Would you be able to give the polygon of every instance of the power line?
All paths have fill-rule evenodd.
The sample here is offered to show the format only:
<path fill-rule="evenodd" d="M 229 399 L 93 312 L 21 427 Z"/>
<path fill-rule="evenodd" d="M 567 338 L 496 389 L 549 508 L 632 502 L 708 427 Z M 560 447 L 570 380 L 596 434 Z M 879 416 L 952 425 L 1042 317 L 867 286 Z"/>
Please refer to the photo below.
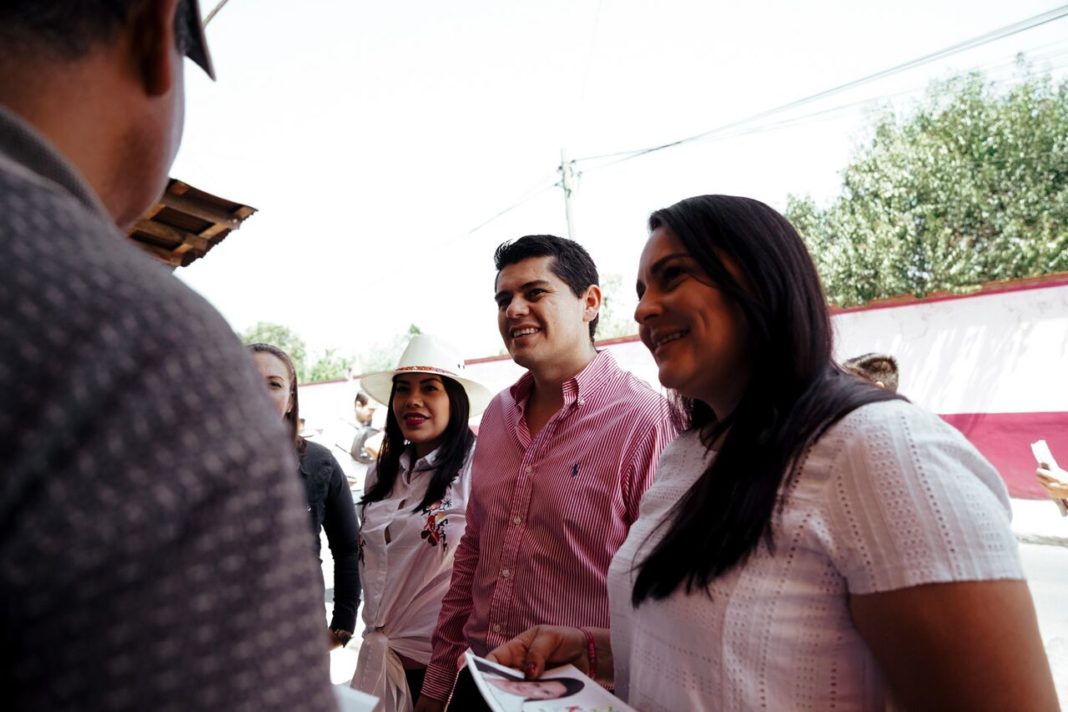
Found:
<path fill-rule="evenodd" d="M 720 141 L 787 128 L 812 122 L 828 120 L 839 114 L 843 114 L 859 107 L 876 106 L 881 103 L 919 94 L 928 89 L 929 83 L 891 93 L 852 101 L 767 123 L 755 123 L 755 125 L 740 125 L 705 136 L 702 141 Z M 1016 61 L 992 63 L 980 67 L 976 67 L 949 77 L 948 81 L 959 78 L 973 71 L 980 71 L 988 76 L 993 73 L 1014 66 Z M 1068 51 L 1062 50 L 1039 55 L 1027 55 L 1029 59 L 1033 57 L 1038 60 L 1060 58 L 1066 55 Z M 617 164 L 619 161 L 611 161 L 604 164 L 589 166 L 582 170 L 581 175 L 586 175 Z M 1012 83 L 1005 79 L 988 79 L 990 86 L 1003 86 Z M 1051 72 L 1067 68 L 1067 64 L 1057 64 L 1050 67 Z M 1042 48 L 1068 44 L 1062 41 L 1041 46 Z M 610 154 L 606 157 L 621 154 Z"/>
<path fill-rule="evenodd" d="M 538 197 L 549 190 L 560 185 L 560 181 L 546 182 L 550 177 L 539 181 L 526 191 L 511 204 L 480 223 L 455 239 L 460 239 L 472 235 L 499 218 Z M 549 175 L 556 175 L 555 171 Z"/>
<path fill-rule="evenodd" d="M 206 27 L 220 10 L 225 6 L 228 0 L 220 0 L 216 5 L 206 16 L 203 22 L 204 26 Z"/>
<path fill-rule="evenodd" d="M 698 140 L 710 138 L 727 138 L 783 128 L 794 124 L 905 94 L 916 93 L 917 89 L 852 102 L 791 119 L 787 119 L 774 123 L 745 128 L 747 125 L 857 87 L 881 79 L 1041 26 L 1068 16 L 1068 4 L 1054 9 L 880 71 L 787 103 L 757 113 L 692 136 L 648 148 L 583 157 L 569 161 L 570 165 L 611 158 L 619 158 L 584 170 L 578 175 L 612 166 L 637 157 Z M 561 186 L 561 181 L 556 181 L 535 189 L 457 238 L 466 237 L 480 230 L 500 217 L 518 208 L 552 188 Z M 1052 43 L 1040 47 L 1044 48 L 1058 43 Z M 1050 53 L 1056 57 L 1061 53 Z"/>
<path fill-rule="evenodd" d="M 599 166 L 602 168 L 697 140 L 759 120 L 775 114 L 790 110 L 923 65 L 971 49 L 1041 26 L 1068 16 L 1068 4 L 1020 21 L 894 66 L 807 96 L 770 108 L 749 116 L 688 137 L 647 148 L 575 159 L 575 163 L 591 160 L 619 156 L 618 160 Z"/>

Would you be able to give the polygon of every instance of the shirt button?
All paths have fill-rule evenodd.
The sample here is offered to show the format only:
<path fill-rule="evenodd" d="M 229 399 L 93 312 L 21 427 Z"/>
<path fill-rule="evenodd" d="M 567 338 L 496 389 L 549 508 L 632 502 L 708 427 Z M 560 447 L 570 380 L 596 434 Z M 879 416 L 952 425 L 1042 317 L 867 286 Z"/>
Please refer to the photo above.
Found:
<path fill-rule="evenodd" d="M 534 468 L 530 465 L 526 465 L 525 470 L 526 474 L 532 474 Z"/>
<path fill-rule="evenodd" d="M 501 570 L 501 576 L 506 579 L 509 578 L 510 574 L 510 570 L 506 568 Z"/>
<path fill-rule="evenodd" d="M 495 633 L 500 633 L 501 631 L 501 625 L 499 624 L 494 624 L 492 628 Z"/>
<path fill-rule="evenodd" d="M 513 517 L 513 524 L 517 525 L 521 524 L 523 520 L 522 517 L 517 515 Z"/>
<path fill-rule="evenodd" d="M 584 398 L 578 398 L 577 401 L 577 405 L 582 406 L 585 404 Z"/>

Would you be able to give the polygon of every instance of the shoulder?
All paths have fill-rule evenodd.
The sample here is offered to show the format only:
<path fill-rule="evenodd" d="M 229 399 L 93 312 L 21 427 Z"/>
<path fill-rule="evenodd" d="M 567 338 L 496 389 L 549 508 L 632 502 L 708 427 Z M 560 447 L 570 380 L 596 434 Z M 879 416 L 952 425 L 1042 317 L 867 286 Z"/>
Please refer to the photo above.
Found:
<path fill-rule="evenodd" d="M 328 448 L 317 442 L 310 440 L 305 440 L 306 446 L 302 459 L 307 459 L 311 461 L 317 461 L 329 459 L 334 459 Z"/>
<path fill-rule="evenodd" d="M 600 373 L 595 386 L 589 389 L 587 394 L 579 394 L 601 408 L 626 413 L 628 416 L 656 420 L 663 418 L 669 411 L 670 405 L 666 398 L 646 382 L 618 365 L 609 354 L 604 354 L 600 367 Z"/>
<path fill-rule="evenodd" d="M 715 454 L 702 442 L 699 431 L 690 429 L 684 432 L 665 446 L 661 454 L 657 469 L 657 480 L 669 478 L 677 474 L 683 474 L 695 471 L 705 471 Z"/>
<path fill-rule="evenodd" d="M 369 464 L 365 473 L 363 488 L 365 494 L 372 489 L 378 478 L 377 475 L 377 461 L 374 461 Z"/>
<path fill-rule="evenodd" d="M 330 449 L 323 445 L 317 442 L 306 440 L 304 451 L 300 458 L 302 468 L 311 473 L 323 468 L 330 468 L 336 471 L 340 472 L 340 466 Z"/>
<path fill-rule="evenodd" d="M 982 499 L 997 509 L 1009 510 L 1009 503 L 1005 486 L 996 470 L 961 433 L 933 413 L 906 401 L 888 401 L 862 406 L 841 419 L 810 449 L 803 467 L 804 477 L 814 482 L 825 481 L 836 483 L 834 497 L 867 498 L 882 497 L 915 504 L 922 499 L 934 508 L 950 499 Z"/>
<path fill-rule="evenodd" d="M 946 449 L 969 455 L 978 455 L 971 443 L 958 431 L 933 413 L 904 400 L 892 400 L 865 405 L 850 412 L 833 425 L 812 449 L 837 454 L 845 452 L 866 453 L 871 457 L 880 458 L 912 457 L 921 450 Z"/>
<path fill-rule="evenodd" d="M 812 448 L 790 496 L 795 513 L 809 515 L 814 505 L 820 525 L 813 529 L 830 557 L 850 582 L 852 592 L 867 593 L 943 581 L 1020 577 L 1015 539 L 1009 526 L 1010 508 L 1005 487 L 994 467 L 957 431 L 930 412 L 902 400 L 868 404 L 845 416 Z"/>

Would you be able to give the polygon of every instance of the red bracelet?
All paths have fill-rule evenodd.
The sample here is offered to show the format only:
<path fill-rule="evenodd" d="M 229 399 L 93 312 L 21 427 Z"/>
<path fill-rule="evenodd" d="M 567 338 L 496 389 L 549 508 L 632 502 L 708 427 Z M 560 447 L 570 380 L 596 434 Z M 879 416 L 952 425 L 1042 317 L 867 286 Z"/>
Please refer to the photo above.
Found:
<path fill-rule="evenodd" d="M 588 661 L 590 670 L 589 675 L 591 679 L 597 680 L 597 658 L 595 641 L 591 632 L 585 628 L 578 629 L 584 634 L 586 640 Z"/>

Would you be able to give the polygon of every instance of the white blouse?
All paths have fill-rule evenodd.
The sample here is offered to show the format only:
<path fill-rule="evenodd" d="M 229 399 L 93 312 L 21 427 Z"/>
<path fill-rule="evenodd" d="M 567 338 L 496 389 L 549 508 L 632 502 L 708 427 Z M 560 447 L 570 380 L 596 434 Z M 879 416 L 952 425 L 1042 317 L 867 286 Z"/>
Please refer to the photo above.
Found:
<path fill-rule="evenodd" d="M 994 468 L 960 434 L 936 416 L 906 402 L 892 401 L 860 407 L 831 428 L 811 449 L 788 494 L 782 516 L 773 520 L 774 554 L 760 544 L 745 563 L 714 580 L 707 593 L 678 591 L 662 601 L 647 600 L 636 610 L 630 604 L 636 566 L 664 533 L 656 528 L 711 461 L 696 433 L 685 433 L 663 453 L 654 485 L 642 500 L 639 517 L 613 561 L 609 574 L 612 643 L 617 693 L 642 712 L 686 710 L 883 710 L 892 705 L 881 671 L 849 618 L 848 595 L 887 591 L 936 582 L 1023 578 L 1016 541 L 1009 527 L 1010 512 L 1005 488 Z"/>
<path fill-rule="evenodd" d="M 386 712 L 412 710 L 412 703 L 399 654 L 421 663 L 428 663 L 431 655 L 431 638 L 445 594 L 449 586 L 455 552 L 466 525 L 465 511 L 470 491 L 470 466 L 474 448 L 470 450 L 460 472 L 442 499 L 416 512 L 411 511 L 422 501 L 440 449 L 412 463 L 413 450 L 409 447 L 401 456 L 398 478 L 386 499 L 363 506 L 359 546 L 360 577 L 364 593 L 362 614 L 365 627 L 352 687 L 382 698 Z M 373 464 L 367 472 L 365 491 L 369 491 L 378 477 Z"/>

